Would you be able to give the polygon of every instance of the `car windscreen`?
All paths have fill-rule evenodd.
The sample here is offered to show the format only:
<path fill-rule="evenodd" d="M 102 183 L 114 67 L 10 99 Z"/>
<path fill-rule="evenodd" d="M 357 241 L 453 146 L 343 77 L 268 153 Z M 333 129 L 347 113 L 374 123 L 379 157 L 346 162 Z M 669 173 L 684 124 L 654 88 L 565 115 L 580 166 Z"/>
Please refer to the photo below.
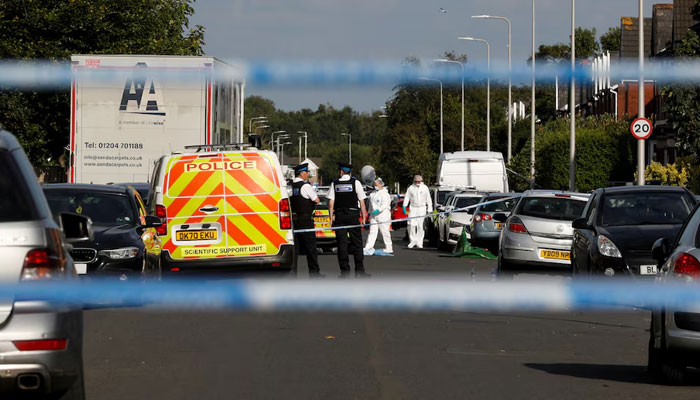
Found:
<path fill-rule="evenodd" d="M 328 208 L 329 199 L 325 196 L 318 196 L 320 203 L 318 203 L 316 207 L 327 208 Z"/>
<path fill-rule="evenodd" d="M 600 221 L 602 226 L 612 226 L 654 224 L 682 224 L 693 208 L 694 204 L 690 196 L 682 192 L 637 192 L 633 193 L 608 194 L 603 197 Z"/>
<path fill-rule="evenodd" d="M 10 152 L 6 151 L 0 151 L 0 194 L 0 222 L 10 222 L 34 220 L 38 218 L 38 213 L 30 192 L 24 183 L 22 174 Z"/>
<path fill-rule="evenodd" d="M 479 203 L 480 199 L 480 197 L 458 197 L 456 200 L 455 205 L 454 203 L 455 208 L 462 208 L 477 204 Z"/>
<path fill-rule="evenodd" d="M 95 225 L 107 226 L 132 225 L 136 223 L 137 219 L 129 199 L 125 194 L 115 193 L 100 193 L 70 190 L 48 189 L 44 191 L 52 212 L 56 218 L 62 212 L 76 213 L 90 217 L 92 221 Z"/>
<path fill-rule="evenodd" d="M 511 198 L 504 200 L 482 205 L 479 210 L 482 212 L 510 212 L 516 204 L 519 198 Z M 488 201 L 492 201 L 490 198 Z"/>
<path fill-rule="evenodd" d="M 518 214 L 520 215 L 557 220 L 572 221 L 577 218 L 581 217 L 584 208 L 587 202 L 585 201 L 569 197 L 526 197 L 520 200 Z"/>
<path fill-rule="evenodd" d="M 440 204 L 445 204 L 445 201 L 448 195 L 449 194 L 452 192 L 448 191 L 438 191 L 437 194 L 437 203 Z"/>

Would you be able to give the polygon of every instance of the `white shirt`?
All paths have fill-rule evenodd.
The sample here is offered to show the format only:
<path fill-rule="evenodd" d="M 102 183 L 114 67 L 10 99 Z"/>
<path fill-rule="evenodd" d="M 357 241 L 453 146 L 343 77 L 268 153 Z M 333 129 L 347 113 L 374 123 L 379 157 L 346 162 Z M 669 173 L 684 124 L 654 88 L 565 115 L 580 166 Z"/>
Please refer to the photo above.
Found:
<path fill-rule="evenodd" d="M 391 202 L 391 198 L 386 188 L 382 188 L 382 189 L 374 192 L 370 194 L 371 211 L 378 210 L 380 214 L 385 211 L 390 209 Z"/>
<path fill-rule="evenodd" d="M 427 206 L 427 211 L 430 212 L 432 211 L 432 201 L 429 190 L 427 186 L 421 182 L 419 185 L 414 184 L 409 187 L 406 193 L 403 205 L 404 207 L 408 207 L 411 203 L 415 207 L 419 208 Z"/>
<path fill-rule="evenodd" d="M 310 184 L 306 184 L 301 187 L 300 192 L 301 196 L 304 198 L 312 201 L 316 201 L 317 197 L 318 197 L 312 186 Z M 299 177 L 295 177 L 293 180 L 293 183 L 301 182 L 305 181 Z"/>
<path fill-rule="evenodd" d="M 359 180 L 355 179 L 355 192 L 357 195 L 359 201 L 363 201 L 367 197 Z M 327 198 L 330 200 L 335 200 L 335 186 L 332 182 Z M 343 182 L 345 181 L 349 181 L 352 177 L 348 174 L 345 174 L 338 180 Z"/>

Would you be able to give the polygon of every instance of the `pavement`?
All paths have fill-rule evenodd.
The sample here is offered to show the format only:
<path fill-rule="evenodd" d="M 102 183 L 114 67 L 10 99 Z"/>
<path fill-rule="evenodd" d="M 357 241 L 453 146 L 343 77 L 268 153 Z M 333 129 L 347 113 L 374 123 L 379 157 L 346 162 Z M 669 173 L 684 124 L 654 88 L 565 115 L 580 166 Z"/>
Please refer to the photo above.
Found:
<path fill-rule="evenodd" d="M 84 354 L 87 398 L 101 399 L 284 398 L 329 399 L 457 398 L 492 399 L 512 398 L 635 399 L 663 396 L 668 399 L 696 399 L 700 390 L 700 374 L 693 374 L 687 386 L 671 387 L 653 383 L 646 372 L 649 311 L 630 308 L 612 312 L 526 313 L 488 313 L 443 311 L 427 313 L 369 312 L 214 312 L 166 311 L 147 308 L 86 310 Z M 395 257 L 365 256 L 366 269 L 374 279 L 415 278 L 427 277 L 454 280 L 492 280 L 496 261 L 481 259 L 444 258 L 434 249 L 407 249 L 401 239 L 404 231 L 394 232 Z M 514 279 L 569 279 L 565 270 L 549 270 L 518 273 Z M 320 256 L 321 268 L 327 279 L 335 279 L 339 272 L 335 254 Z M 297 279 L 306 279 L 306 262 L 302 256 Z"/>

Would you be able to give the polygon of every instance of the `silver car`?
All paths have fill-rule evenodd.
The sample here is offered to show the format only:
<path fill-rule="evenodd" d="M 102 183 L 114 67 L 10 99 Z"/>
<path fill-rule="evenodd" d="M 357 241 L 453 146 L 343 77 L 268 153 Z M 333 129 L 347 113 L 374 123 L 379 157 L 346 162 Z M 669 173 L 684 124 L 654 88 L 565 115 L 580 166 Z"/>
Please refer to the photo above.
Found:
<path fill-rule="evenodd" d="M 497 213 L 503 213 L 508 217 L 522 195 L 518 193 L 503 194 L 488 196 L 482 199 L 483 204 L 481 204 L 474 210 L 470 228 L 471 234 L 471 243 L 476 246 L 485 246 L 496 245 L 498 242 L 503 223 L 493 219 L 493 215 Z"/>
<path fill-rule="evenodd" d="M 573 234 L 572 221 L 580 217 L 588 199 L 588 195 L 578 193 L 533 191 L 525 193 L 509 217 L 502 213 L 497 213 L 492 217 L 499 222 L 504 222 L 504 227 L 500 234 L 498 256 L 498 273 L 503 274 L 527 267 L 557 266 L 571 268 L 570 256 Z"/>
<path fill-rule="evenodd" d="M 49 395 L 53 398 L 84 399 L 82 355 L 82 310 L 63 306 L 56 306 L 40 301 L 16 301 L 11 298 L 0 298 L 0 392 L 0 397 L 5 398 L 1 393 L 18 393 L 34 397 Z M 0 282 L 7 284 L 29 281 L 78 279 L 63 233 L 53 218 L 30 163 L 14 136 L 0 129 L 0 231 Z M 64 231 L 75 239 L 83 239 L 90 236 L 90 222 L 86 217 L 63 213 L 60 221 Z"/>
<path fill-rule="evenodd" d="M 652 308 L 648 357 L 648 371 L 665 383 L 681 384 L 685 379 L 688 366 L 700 367 L 700 308 L 680 309 L 667 305 Z M 659 284 L 672 283 L 696 286 L 700 279 L 700 208 L 697 205 L 673 243 L 669 243 L 668 239 L 661 238 L 655 242 L 651 252 L 658 263 L 658 273 L 655 278 Z"/>

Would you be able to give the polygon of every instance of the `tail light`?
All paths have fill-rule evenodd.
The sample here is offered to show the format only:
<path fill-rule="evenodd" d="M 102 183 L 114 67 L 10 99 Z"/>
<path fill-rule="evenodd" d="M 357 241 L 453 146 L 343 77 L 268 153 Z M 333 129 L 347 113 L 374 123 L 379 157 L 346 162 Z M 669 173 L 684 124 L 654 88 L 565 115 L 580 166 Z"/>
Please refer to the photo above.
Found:
<path fill-rule="evenodd" d="M 67 345 L 67 339 L 42 339 L 40 340 L 29 340 L 13 341 L 14 346 L 20 351 L 43 351 L 58 350 L 62 350 L 66 349 Z"/>
<path fill-rule="evenodd" d="M 167 211 L 165 206 L 159 204 L 155 206 L 155 216 L 161 219 L 161 225 L 156 228 L 157 234 L 162 236 L 167 235 Z"/>
<path fill-rule="evenodd" d="M 687 253 L 681 253 L 676 259 L 674 265 L 674 273 L 681 275 L 686 275 L 693 278 L 697 278 L 700 277 L 700 262 L 693 256 Z"/>
<path fill-rule="evenodd" d="M 35 249 L 28 252 L 25 258 L 20 280 L 39 280 L 60 278 L 64 276 L 64 268 L 63 260 L 48 249 Z"/>
<path fill-rule="evenodd" d="M 526 228 L 520 219 L 516 217 L 514 217 L 509 220 L 508 227 L 509 231 L 516 233 L 528 233 L 527 229 Z"/>
<path fill-rule="evenodd" d="M 482 214 L 476 214 L 474 217 L 475 222 L 488 221 L 490 221 L 492 218 L 490 214 L 486 214 L 480 213 Z"/>
<path fill-rule="evenodd" d="M 279 217 L 280 229 L 292 229 L 292 221 L 289 202 L 289 199 L 284 198 L 279 201 Z"/>

